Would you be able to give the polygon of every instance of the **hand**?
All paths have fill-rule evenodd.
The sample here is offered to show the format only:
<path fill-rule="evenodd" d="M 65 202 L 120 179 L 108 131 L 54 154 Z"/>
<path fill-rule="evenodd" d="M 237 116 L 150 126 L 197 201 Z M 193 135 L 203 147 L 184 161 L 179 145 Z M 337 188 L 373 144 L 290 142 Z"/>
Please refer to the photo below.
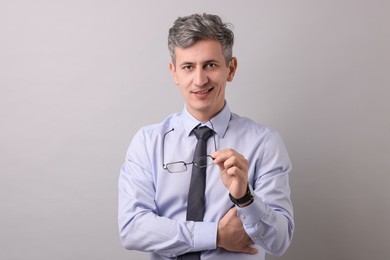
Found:
<path fill-rule="evenodd" d="M 237 215 L 237 210 L 234 206 L 225 214 L 219 222 L 218 226 L 217 239 L 217 246 L 224 249 L 228 251 L 242 253 L 251 254 L 255 254 L 259 251 L 255 248 L 249 246 L 254 244 L 250 237 L 246 233 L 244 229 L 241 221 Z"/>
<path fill-rule="evenodd" d="M 238 199 L 244 196 L 247 190 L 248 174 L 248 160 L 241 154 L 232 149 L 223 149 L 215 152 L 211 155 L 214 159 L 214 163 L 219 166 L 222 181 L 233 197 Z"/>

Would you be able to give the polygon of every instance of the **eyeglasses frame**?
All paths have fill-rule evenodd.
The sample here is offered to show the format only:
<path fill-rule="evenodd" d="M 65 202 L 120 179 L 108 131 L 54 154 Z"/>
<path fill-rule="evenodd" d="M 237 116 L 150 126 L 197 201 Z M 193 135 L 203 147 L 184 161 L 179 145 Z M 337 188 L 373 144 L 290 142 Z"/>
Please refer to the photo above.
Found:
<path fill-rule="evenodd" d="M 191 162 L 177 161 L 165 164 L 164 153 L 165 155 L 165 139 L 167 134 L 175 130 L 172 128 L 164 134 L 162 142 L 162 151 L 163 149 L 162 156 L 162 165 L 163 169 L 169 171 L 167 172 L 174 173 L 183 172 L 187 170 L 187 165 L 193 164 L 195 166 L 199 168 L 204 168 L 210 165 L 211 164 L 201 165 L 197 165 L 197 162 L 202 159 L 205 158 L 210 158 L 214 160 L 214 159 L 211 155 L 207 155 L 196 158 Z M 183 165 L 185 169 L 180 171 L 172 171 L 168 169 L 168 166 L 172 164 L 179 164 L 183 164 Z M 216 152 L 217 150 L 216 142 L 215 135 L 215 134 L 213 134 L 214 146 Z M 215 132 L 214 129 L 213 125 L 211 121 L 209 121 L 213 131 Z"/>

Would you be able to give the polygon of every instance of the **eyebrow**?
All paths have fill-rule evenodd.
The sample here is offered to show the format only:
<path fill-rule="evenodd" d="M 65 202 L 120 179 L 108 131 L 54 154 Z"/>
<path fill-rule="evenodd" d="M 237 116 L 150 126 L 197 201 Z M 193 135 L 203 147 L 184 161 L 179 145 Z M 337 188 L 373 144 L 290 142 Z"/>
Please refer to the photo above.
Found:
<path fill-rule="evenodd" d="M 205 64 L 214 63 L 219 64 L 220 62 L 214 59 L 209 59 L 211 60 L 207 60 L 200 63 L 203 65 Z M 179 64 L 180 67 L 185 65 L 194 64 L 196 63 L 192 62 L 188 62 L 190 61 L 186 62 L 186 61 Z"/>

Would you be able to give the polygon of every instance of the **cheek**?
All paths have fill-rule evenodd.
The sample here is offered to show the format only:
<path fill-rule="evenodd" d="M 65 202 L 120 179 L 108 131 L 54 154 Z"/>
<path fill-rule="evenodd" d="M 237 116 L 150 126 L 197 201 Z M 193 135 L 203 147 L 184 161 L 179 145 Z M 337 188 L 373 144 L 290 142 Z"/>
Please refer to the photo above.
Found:
<path fill-rule="evenodd" d="M 218 92 L 218 95 L 219 99 L 224 99 L 225 93 L 225 86 L 221 86 L 221 87 Z"/>
<path fill-rule="evenodd" d="M 180 86 L 181 89 L 186 89 L 190 86 L 191 82 L 191 80 L 189 76 L 183 75 L 178 75 L 176 78 L 176 84 Z"/>
<path fill-rule="evenodd" d="M 186 86 L 182 84 L 178 85 L 179 88 L 182 96 L 185 98 L 184 99 L 188 100 L 190 98 L 190 94 L 187 86 Z"/>

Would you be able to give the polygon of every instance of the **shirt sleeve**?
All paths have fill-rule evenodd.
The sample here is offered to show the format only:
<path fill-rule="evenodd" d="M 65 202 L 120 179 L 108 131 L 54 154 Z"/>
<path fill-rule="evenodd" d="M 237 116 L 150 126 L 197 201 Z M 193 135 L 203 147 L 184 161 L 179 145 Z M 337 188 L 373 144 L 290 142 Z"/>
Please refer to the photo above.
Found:
<path fill-rule="evenodd" d="M 253 203 L 246 207 L 242 208 L 238 207 L 238 215 L 242 221 L 245 229 L 247 233 L 255 243 L 259 245 L 269 253 L 275 255 L 282 255 L 287 249 L 291 241 L 294 228 L 293 211 L 290 195 L 289 178 L 288 174 L 291 169 L 291 165 L 290 160 L 284 145 L 279 135 L 271 130 L 264 143 L 259 149 L 258 159 L 255 169 L 254 180 L 251 184 L 254 197 Z"/>
<path fill-rule="evenodd" d="M 150 152 L 147 147 L 143 133 L 141 131 L 136 134 L 131 143 L 126 156 L 126 160 L 121 169 L 118 185 L 119 194 L 118 201 L 118 223 L 121 241 L 124 247 L 131 250 L 135 250 L 153 252 L 168 257 L 174 257 L 190 251 L 199 251 L 212 249 L 216 249 L 217 223 L 209 222 L 177 221 L 163 216 L 159 216 L 157 207 L 155 201 L 155 189 L 152 171 L 153 167 L 150 158 Z"/>

